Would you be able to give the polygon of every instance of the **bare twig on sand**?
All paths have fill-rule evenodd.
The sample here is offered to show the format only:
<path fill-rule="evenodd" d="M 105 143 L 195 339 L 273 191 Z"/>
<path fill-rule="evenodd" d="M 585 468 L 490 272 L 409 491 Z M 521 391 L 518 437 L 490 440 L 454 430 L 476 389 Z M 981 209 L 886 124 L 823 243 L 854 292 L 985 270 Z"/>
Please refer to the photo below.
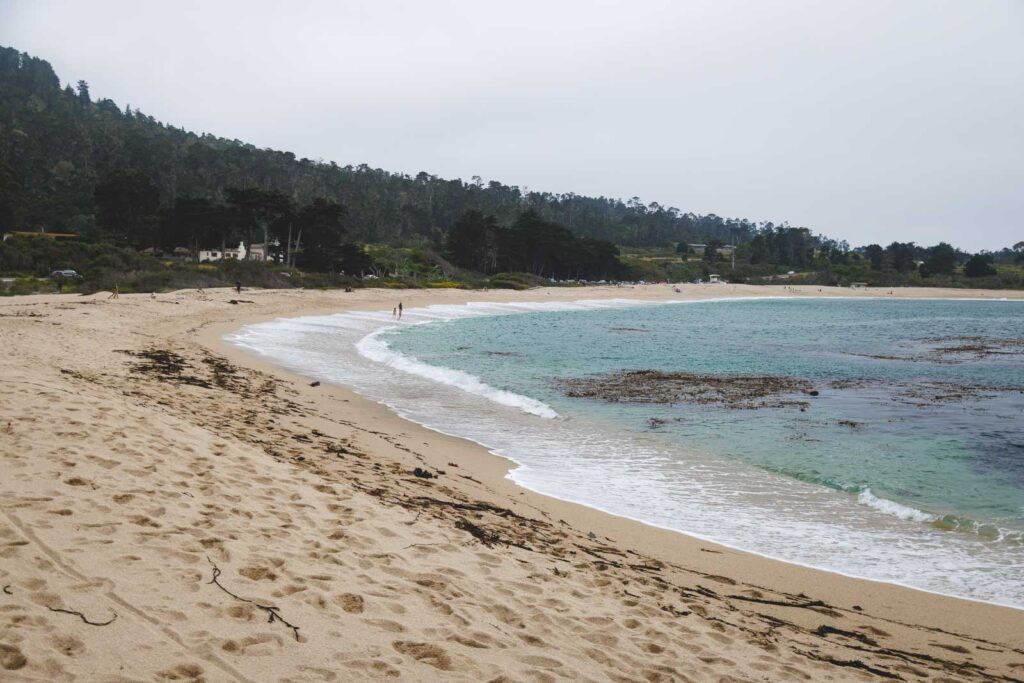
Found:
<path fill-rule="evenodd" d="M 244 598 L 234 593 L 222 585 L 219 581 L 219 577 L 222 573 L 218 566 L 211 560 L 207 557 L 208 562 L 212 565 L 212 579 L 207 583 L 215 585 L 227 594 L 237 600 L 251 604 L 257 608 L 264 611 L 268 614 L 268 623 L 279 621 L 293 631 L 296 641 L 299 641 L 299 627 L 289 622 L 281 616 L 278 608 L 268 605 L 264 605 L 250 599 Z"/>
<path fill-rule="evenodd" d="M 102 622 L 95 622 L 88 619 L 82 612 L 60 608 L 48 607 L 50 611 L 78 616 L 86 624 L 94 626 L 105 626 L 114 622 L 117 618 L 116 611 L 108 621 Z"/>

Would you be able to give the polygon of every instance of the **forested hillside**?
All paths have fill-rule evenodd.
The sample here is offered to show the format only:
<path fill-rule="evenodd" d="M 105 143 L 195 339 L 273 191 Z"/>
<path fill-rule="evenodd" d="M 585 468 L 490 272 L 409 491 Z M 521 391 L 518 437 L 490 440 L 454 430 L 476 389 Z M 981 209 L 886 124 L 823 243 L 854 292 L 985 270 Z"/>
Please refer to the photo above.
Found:
<path fill-rule="evenodd" d="M 345 206 L 347 237 L 364 242 L 442 245 L 447 233 L 465 211 L 476 210 L 508 226 L 526 209 L 535 210 L 543 219 L 567 227 L 577 236 L 601 239 L 632 247 L 669 246 L 681 241 L 731 243 L 749 240 L 760 227 L 746 220 L 696 215 L 636 199 L 624 200 L 525 191 L 497 182 L 447 180 L 422 172 L 413 177 L 377 169 L 296 158 L 292 153 L 257 148 L 244 142 L 188 132 L 106 99 L 94 99 L 85 82 L 63 87 L 49 62 L 0 46 L 0 228 L 69 230 L 87 233 L 96 223 L 94 204 L 96 189 L 113 174 L 129 171 L 141 173 L 157 188 L 159 205 L 169 207 L 180 196 L 207 198 L 215 203 L 224 202 L 227 188 L 256 188 L 285 192 L 299 205 L 317 198 L 329 198 Z"/>
<path fill-rule="evenodd" d="M 929 285 L 1015 287 L 1024 285 L 1024 241 L 998 252 L 970 255 L 943 243 L 931 247 L 901 242 L 854 249 L 801 227 L 697 215 L 640 201 L 525 191 L 496 182 L 447 180 L 422 172 L 413 177 L 377 169 L 296 158 L 292 153 L 257 148 L 244 142 L 185 131 L 107 99 L 94 99 L 86 82 L 62 86 L 49 62 L 0 46 L 0 231 L 77 232 L 74 244 L 21 236 L 0 244 L 0 274 L 39 279 L 59 269 L 79 270 L 85 287 L 120 285 L 141 289 L 246 279 L 270 286 L 300 283 L 292 274 L 267 276 L 275 267 L 323 275 L 348 284 L 368 273 L 411 286 L 456 280 L 467 286 L 521 286 L 554 280 L 693 280 L 715 273 L 732 281 L 780 282 L 794 274 L 824 284 Z M 185 269 L 180 262 L 200 263 L 200 250 L 240 244 L 262 248 L 267 268 L 221 264 L 215 271 Z M 526 280 L 507 277 L 509 273 L 526 274 Z M 25 292 L 39 287 L 26 279 Z"/>

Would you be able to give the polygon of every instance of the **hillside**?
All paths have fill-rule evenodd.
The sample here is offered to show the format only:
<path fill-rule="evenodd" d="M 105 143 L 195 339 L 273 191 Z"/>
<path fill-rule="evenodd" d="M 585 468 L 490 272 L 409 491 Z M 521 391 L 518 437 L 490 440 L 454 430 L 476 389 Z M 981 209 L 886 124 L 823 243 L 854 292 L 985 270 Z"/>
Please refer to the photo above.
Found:
<path fill-rule="evenodd" d="M 142 172 L 158 188 L 160 205 L 166 207 L 182 195 L 222 201 L 228 188 L 259 188 L 285 192 L 300 204 L 323 196 L 346 206 L 346 231 L 353 240 L 411 245 L 426 243 L 441 244 L 447 231 L 466 210 L 476 210 L 508 225 L 524 210 L 535 209 L 543 219 L 566 226 L 577 236 L 595 238 L 633 247 L 664 247 L 681 241 L 734 243 L 749 240 L 761 226 L 747 220 L 695 215 L 654 203 L 543 192 L 528 192 L 497 182 L 449 180 L 424 172 L 411 176 L 372 168 L 301 159 L 292 153 L 258 148 L 244 142 L 186 131 L 105 99 L 93 99 L 85 82 L 63 87 L 49 62 L 0 46 L 0 227 L 88 231 L 95 222 L 94 199 L 95 188 L 109 175 L 127 169 Z"/>

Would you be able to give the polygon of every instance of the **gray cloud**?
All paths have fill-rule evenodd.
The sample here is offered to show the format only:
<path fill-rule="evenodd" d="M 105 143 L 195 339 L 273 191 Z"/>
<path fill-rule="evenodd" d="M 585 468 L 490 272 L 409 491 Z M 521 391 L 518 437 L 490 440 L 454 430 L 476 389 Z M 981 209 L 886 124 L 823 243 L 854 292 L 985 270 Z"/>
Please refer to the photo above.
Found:
<path fill-rule="evenodd" d="M 475 175 L 537 189 L 640 198 L 687 210 L 800 224 L 856 244 L 899 239 L 931 244 L 942 239 L 970 249 L 999 248 L 1024 238 L 1024 3 L 1014 0 L 945 0 L 598 2 L 151 2 L 0 0 L 0 42 L 49 59 L 65 81 L 87 79 L 94 94 L 130 104 L 166 122 L 327 160 L 465 178 Z"/>

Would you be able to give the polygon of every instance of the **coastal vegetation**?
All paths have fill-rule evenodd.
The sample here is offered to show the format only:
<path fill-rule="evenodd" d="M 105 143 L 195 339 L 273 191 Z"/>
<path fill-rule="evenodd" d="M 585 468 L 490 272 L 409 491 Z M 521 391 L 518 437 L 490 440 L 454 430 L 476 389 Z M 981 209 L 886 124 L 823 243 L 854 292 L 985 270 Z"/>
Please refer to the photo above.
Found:
<path fill-rule="evenodd" d="M 885 247 L 875 244 L 850 249 L 845 243 L 825 248 L 805 246 L 793 250 L 791 245 L 801 239 L 788 234 L 797 229 L 785 228 L 779 230 L 764 230 L 751 242 L 737 244 L 729 256 L 717 251 L 711 243 L 702 254 L 696 254 L 681 243 L 677 249 L 624 249 L 623 259 L 648 281 L 667 279 L 682 281 L 708 278 L 713 272 L 730 281 L 763 284 L 813 284 L 835 286 L 895 287 L 901 286 L 1013 289 L 1024 287 L 1024 241 L 995 253 L 969 254 L 946 243 L 925 247 L 912 243 L 894 242 Z M 784 248 L 774 247 L 781 241 Z"/>
<path fill-rule="evenodd" d="M 736 282 L 997 287 L 1024 287 L 1024 242 L 996 253 L 968 254 L 943 243 L 929 248 L 899 242 L 855 248 L 802 227 L 687 212 L 653 202 L 541 192 L 481 179 L 443 179 L 425 172 L 412 175 L 309 159 L 205 133 L 190 132 L 159 121 L 133 107 L 93 96 L 86 81 L 63 86 L 48 61 L 0 46 L 0 231 L 9 235 L 0 247 L 0 271 L 7 294 L 45 290 L 93 291 L 118 285 L 126 292 L 239 283 L 256 286 L 358 286 L 367 280 L 389 286 L 484 286 L 522 288 L 551 282 L 707 279 L 712 273 Z M 74 270 L 78 276 L 47 277 L 57 270 Z"/>

